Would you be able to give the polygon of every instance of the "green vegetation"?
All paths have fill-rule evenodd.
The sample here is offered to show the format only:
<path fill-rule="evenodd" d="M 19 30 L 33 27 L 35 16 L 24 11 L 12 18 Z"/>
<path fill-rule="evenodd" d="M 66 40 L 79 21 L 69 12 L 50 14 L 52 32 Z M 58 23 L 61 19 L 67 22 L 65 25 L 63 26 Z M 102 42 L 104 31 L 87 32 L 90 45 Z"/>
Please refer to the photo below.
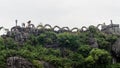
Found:
<path fill-rule="evenodd" d="M 14 39 L 10 38 L 5 38 L 0 37 L 0 68 L 5 68 L 6 62 L 6 58 L 12 56 L 20 56 L 25 58 L 31 62 L 36 68 L 43 68 L 43 62 L 41 61 L 47 62 L 53 65 L 57 68 L 119 68 L 120 66 L 120 64 L 112 64 L 111 46 L 119 37 L 120 36 L 114 35 L 107 35 L 101 32 L 94 27 L 90 26 L 89 29 L 91 31 L 88 31 L 80 33 L 71 33 L 67 32 L 63 33 L 57 33 L 50 31 L 45 31 L 38 36 L 31 35 L 29 40 L 26 41 L 23 45 L 19 45 L 19 43 L 14 41 Z M 93 36 L 98 43 L 99 48 L 92 48 L 90 44 L 89 43 L 89 36 L 91 32 L 93 35 Z M 51 47 L 47 48 L 48 45 L 57 45 L 57 47 L 55 48 Z"/>

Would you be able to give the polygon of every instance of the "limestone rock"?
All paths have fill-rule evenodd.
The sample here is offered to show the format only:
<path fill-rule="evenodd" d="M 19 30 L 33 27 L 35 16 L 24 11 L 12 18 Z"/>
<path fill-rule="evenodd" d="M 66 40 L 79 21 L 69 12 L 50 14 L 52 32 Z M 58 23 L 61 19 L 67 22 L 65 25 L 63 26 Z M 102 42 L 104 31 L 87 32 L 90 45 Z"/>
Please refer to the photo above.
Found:
<path fill-rule="evenodd" d="M 94 48 L 98 48 L 98 44 L 96 40 L 94 39 L 96 38 L 91 38 L 93 37 L 89 38 L 89 45 Z"/>
<path fill-rule="evenodd" d="M 112 46 L 112 51 L 117 55 L 115 56 L 120 57 L 120 37 Z"/>
<path fill-rule="evenodd" d="M 19 57 L 15 57 L 17 56 L 13 57 L 8 57 L 7 60 L 7 68 L 34 68 L 34 66 L 27 60 L 23 58 Z"/>

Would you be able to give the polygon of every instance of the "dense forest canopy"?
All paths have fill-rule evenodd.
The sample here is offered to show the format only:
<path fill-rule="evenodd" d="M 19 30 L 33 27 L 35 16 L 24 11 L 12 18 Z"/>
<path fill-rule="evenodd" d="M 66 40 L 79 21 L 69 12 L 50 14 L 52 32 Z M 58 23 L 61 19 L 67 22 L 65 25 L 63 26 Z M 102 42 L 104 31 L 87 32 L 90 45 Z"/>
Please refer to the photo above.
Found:
<path fill-rule="evenodd" d="M 12 33 L 9 37 L 9 35 L 2 35 L 0 38 L 0 68 L 11 68 L 15 67 L 20 68 L 49 68 L 47 67 L 54 68 L 119 68 L 120 66 L 120 43 L 116 43 L 119 42 L 120 42 L 120 35 L 112 34 L 108 34 L 103 32 L 99 30 L 95 27 L 93 26 L 89 26 L 86 31 L 83 31 L 69 32 L 69 30 L 67 27 L 63 28 L 60 28 L 64 30 L 63 32 L 59 32 L 53 31 L 49 29 L 41 29 L 47 27 L 48 26 L 51 28 L 51 26 L 50 25 L 47 25 L 44 27 L 41 25 L 38 26 L 42 27 L 42 28 L 37 28 L 40 29 L 40 30 L 38 34 L 34 33 L 29 33 L 29 36 L 23 40 L 24 39 L 19 39 L 15 38 L 16 34 Z M 53 28 L 59 28 L 59 27 L 60 26 L 56 26 Z M 15 29 L 12 29 L 10 30 L 14 32 Z M 29 28 L 32 28 L 33 30 L 34 26 L 33 26 Z M 17 61 L 12 61 L 12 60 L 16 60 Z M 77 28 L 73 28 L 76 29 L 77 31 Z M 18 27 L 17 27 L 18 29 L 20 28 Z M 11 58 L 16 58 L 14 59 Z M 21 43 L 22 41 L 22 45 Z"/>

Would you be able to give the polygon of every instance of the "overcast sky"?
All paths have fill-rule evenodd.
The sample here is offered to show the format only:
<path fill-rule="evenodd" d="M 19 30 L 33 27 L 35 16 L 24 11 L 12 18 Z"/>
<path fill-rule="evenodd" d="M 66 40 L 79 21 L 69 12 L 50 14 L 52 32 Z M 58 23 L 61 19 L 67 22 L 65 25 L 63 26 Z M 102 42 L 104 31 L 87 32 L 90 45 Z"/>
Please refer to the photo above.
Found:
<path fill-rule="evenodd" d="M 20 25 L 24 22 L 25 23 L 29 20 L 31 20 L 33 24 L 37 25 L 38 24 L 41 22 L 43 23 L 41 24 L 49 24 L 53 26 L 56 25 L 63 26 L 67 26 L 72 28 L 73 27 L 77 27 L 81 28 L 83 26 L 96 25 L 100 23 L 106 22 L 108 24 L 110 23 L 109 20 L 112 19 L 114 23 L 118 23 L 119 25 L 120 19 L 120 0 L 0 0 L 0 26 L 5 26 L 3 27 L 9 28 L 15 25 L 15 22 L 14 22 L 17 18 L 19 26 Z"/>

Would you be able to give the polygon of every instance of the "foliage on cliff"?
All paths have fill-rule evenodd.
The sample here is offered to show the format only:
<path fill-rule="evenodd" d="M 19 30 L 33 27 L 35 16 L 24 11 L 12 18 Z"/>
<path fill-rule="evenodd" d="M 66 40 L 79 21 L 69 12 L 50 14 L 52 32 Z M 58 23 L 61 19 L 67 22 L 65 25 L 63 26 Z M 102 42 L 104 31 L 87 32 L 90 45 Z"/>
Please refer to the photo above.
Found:
<path fill-rule="evenodd" d="M 109 66 L 112 64 L 112 60 L 111 49 L 113 43 L 114 45 L 115 41 L 120 37 L 116 35 L 108 35 L 101 32 L 95 28 L 90 26 L 89 31 L 79 33 L 71 33 L 67 32 L 63 33 L 57 33 L 50 31 L 46 31 L 42 33 L 38 36 L 31 35 L 29 39 L 23 45 L 19 45 L 19 43 L 14 41 L 14 39 L 9 37 L 5 38 L 0 37 L 0 66 L 1 68 L 5 68 L 6 66 L 6 61 L 7 57 L 16 56 L 18 56 L 23 57 L 31 62 L 37 68 L 41 68 L 44 66 L 39 62 L 42 61 L 47 62 L 51 64 L 57 68 L 107 68 L 107 67 L 109 68 L 113 66 Z M 89 43 L 89 39 L 92 32 L 92 37 L 96 40 L 98 44 L 98 48 L 93 48 Z"/>

